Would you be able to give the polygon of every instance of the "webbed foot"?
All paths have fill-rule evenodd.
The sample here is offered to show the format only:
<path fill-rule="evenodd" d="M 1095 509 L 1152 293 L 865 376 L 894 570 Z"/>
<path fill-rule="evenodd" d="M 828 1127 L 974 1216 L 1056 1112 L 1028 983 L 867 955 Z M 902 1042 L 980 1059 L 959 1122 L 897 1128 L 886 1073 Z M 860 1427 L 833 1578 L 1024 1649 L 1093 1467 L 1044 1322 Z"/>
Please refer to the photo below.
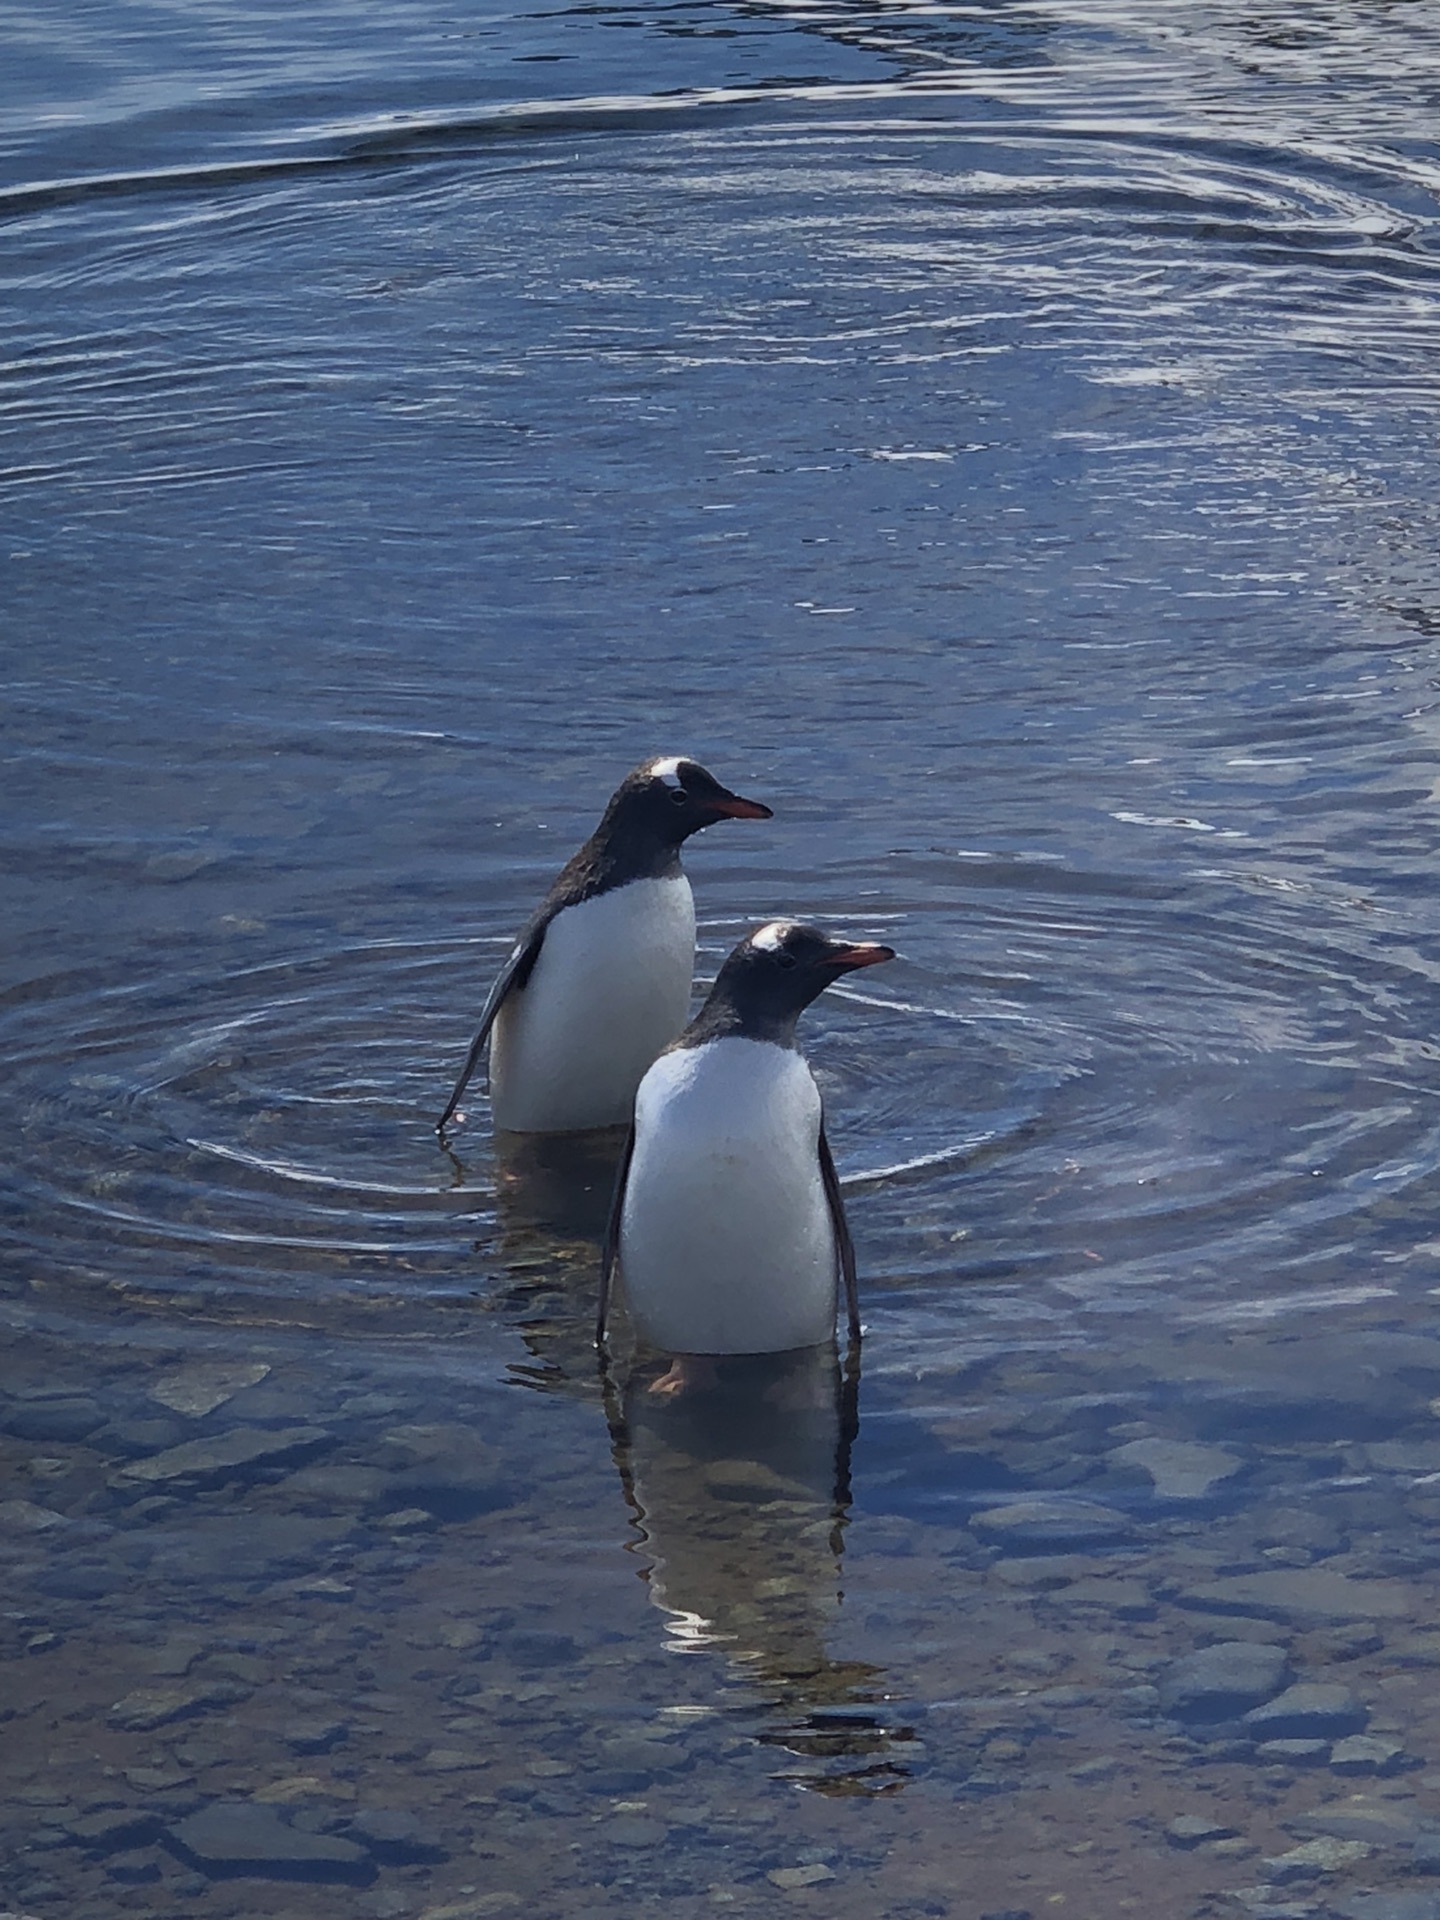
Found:
<path fill-rule="evenodd" d="M 672 1398 L 684 1392 L 711 1390 L 718 1386 L 719 1382 L 715 1359 L 706 1355 L 688 1355 L 678 1354 L 673 1357 L 669 1370 L 651 1383 L 647 1391 L 654 1395 Z"/>

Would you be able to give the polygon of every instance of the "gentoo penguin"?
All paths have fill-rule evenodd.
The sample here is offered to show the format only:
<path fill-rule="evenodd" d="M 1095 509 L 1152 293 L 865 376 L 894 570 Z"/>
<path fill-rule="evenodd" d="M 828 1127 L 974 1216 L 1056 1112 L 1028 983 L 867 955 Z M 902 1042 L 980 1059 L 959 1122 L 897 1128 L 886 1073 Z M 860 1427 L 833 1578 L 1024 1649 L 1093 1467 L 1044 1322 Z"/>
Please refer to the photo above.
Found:
<path fill-rule="evenodd" d="M 630 772 L 615 792 L 596 831 L 570 860 L 521 934 L 489 993 L 475 1040 L 436 1130 L 445 1131 L 488 1044 L 494 1127 L 519 1132 L 567 1132 L 623 1124 L 630 1119 L 636 1086 L 656 1055 L 680 1032 L 688 1012 L 695 951 L 695 915 L 692 893 L 680 861 L 680 847 L 688 836 L 722 818 L 767 819 L 772 809 L 731 792 L 693 759 L 676 757 L 651 760 Z"/>
<path fill-rule="evenodd" d="M 646 1342 L 677 1357 L 677 1367 L 659 1388 L 684 1385 L 685 1356 L 772 1352 L 820 1343 L 834 1334 L 837 1279 L 844 1282 L 850 1336 L 859 1332 L 853 1249 L 824 1127 L 820 1092 L 795 1040 L 798 1016 L 829 984 L 847 972 L 894 958 L 891 947 L 834 938 L 807 924 L 778 920 L 760 928 L 730 953 L 700 1014 L 656 1060 L 640 1083 L 604 1250 L 597 1340 L 603 1343 L 611 1279 L 617 1267 L 635 1329 Z"/>

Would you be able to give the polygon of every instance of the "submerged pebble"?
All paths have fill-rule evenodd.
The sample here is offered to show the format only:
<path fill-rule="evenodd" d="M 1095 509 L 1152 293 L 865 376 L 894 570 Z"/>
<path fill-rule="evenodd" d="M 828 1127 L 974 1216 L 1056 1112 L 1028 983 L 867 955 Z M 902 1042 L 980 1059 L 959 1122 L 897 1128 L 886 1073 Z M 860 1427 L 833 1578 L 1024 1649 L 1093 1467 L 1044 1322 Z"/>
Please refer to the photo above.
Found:
<path fill-rule="evenodd" d="M 173 1481 L 216 1482 L 254 1467 L 289 1460 L 307 1452 L 317 1451 L 333 1442 L 333 1435 L 321 1427 L 292 1426 L 275 1429 L 236 1427 L 214 1436 L 184 1442 L 131 1462 L 118 1476 L 119 1482 L 153 1484 Z"/>
<path fill-rule="evenodd" d="M 265 1379 L 271 1369 L 267 1362 L 219 1361 L 186 1365 L 167 1374 L 149 1388 L 149 1398 L 173 1410 L 197 1419 L 202 1418 L 234 1398 L 245 1389 Z"/>
<path fill-rule="evenodd" d="M 1113 1466 L 1139 1469 L 1149 1476 L 1159 1500 L 1199 1501 L 1240 1472 L 1245 1463 L 1239 1455 L 1219 1446 L 1170 1440 L 1157 1436 L 1132 1440 L 1111 1451 L 1106 1457 Z"/>
<path fill-rule="evenodd" d="M 1333 1739 L 1361 1731 L 1368 1715 L 1349 1688 L 1337 1683 L 1306 1682 L 1291 1686 L 1277 1696 L 1243 1714 L 1242 1725 L 1259 1740 Z"/>
<path fill-rule="evenodd" d="M 1405 1765 L 1406 1757 L 1403 1742 L 1373 1735 L 1355 1734 L 1336 1741 L 1329 1757 L 1330 1768 L 1337 1773 L 1348 1775 L 1387 1775 L 1398 1771 Z"/>
<path fill-rule="evenodd" d="M 1276 1884 L 1286 1884 L 1292 1881 L 1312 1879 L 1338 1872 L 1369 1858 L 1375 1849 L 1367 1841 L 1322 1837 L 1299 1844 L 1281 1855 L 1266 1859 L 1263 1864 L 1269 1878 Z"/>
<path fill-rule="evenodd" d="M 177 1824 L 166 1836 L 169 1845 L 207 1874 L 231 1875 L 249 1873 L 264 1877 L 330 1879 L 352 1884 L 373 1879 L 374 1865 L 367 1849 L 336 1835 L 312 1833 L 286 1822 L 274 1808 L 247 1802 L 216 1802 Z"/>
<path fill-rule="evenodd" d="M 1263 1763 L 1300 1766 L 1317 1765 L 1328 1761 L 1331 1754 L 1330 1742 L 1322 1738 L 1279 1738 L 1262 1741 L 1256 1748 L 1256 1758 Z"/>
<path fill-rule="evenodd" d="M 1192 1848 L 1204 1842 L 1221 1840 L 1233 1836 L 1237 1830 L 1223 1821 L 1204 1814 L 1177 1815 L 1165 1829 L 1167 1839 L 1174 1845 L 1186 1849 Z"/>
<path fill-rule="evenodd" d="M 100 1853 L 107 1853 L 123 1848 L 130 1848 L 154 1838 L 159 1829 L 159 1819 L 153 1812 L 127 1807 L 117 1807 L 80 1816 L 68 1824 L 66 1831 L 74 1843 Z"/>
<path fill-rule="evenodd" d="M 242 1683 L 216 1680 L 207 1684 L 141 1688 L 125 1696 L 112 1706 L 107 1717 L 112 1725 L 128 1731 L 148 1731 L 196 1715 L 209 1709 L 230 1706 L 246 1698 L 251 1690 Z"/>
<path fill-rule="evenodd" d="M 1176 1597 L 1179 1606 L 1220 1614 L 1250 1614 L 1300 1626 L 1350 1620 L 1400 1620 L 1414 1617 L 1421 1600 L 1415 1589 L 1398 1581 L 1358 1579 L 1324 1566 L 1255 1572 L 1196 1582 L 1183 1588 Z"/>
<path fill-rule="evenodd" d="M 1160 1710 L 1185 1722 L 1203 1723 L 1231 1719 L 1267 1701 L 1282 1689 L 1289 1670 L 1289 1660 L 1282 1647 L 1248 1641 L 1226 1641 L 1198 1650 L 1172 1663 L 1158 1678 Z"/>
<path fill-rule="evenodd" d="M 1095 1502 L 1057 1498 L 1019 1499 L 1000 1506 L 984 1508 L 973 1514 L 970 1525 L 975 1532 L 1010 1549 L 1042 1551 L 1066 1547 L 1103 1544 L 1124 1540 L 1135 1531 L 1126 1515 Z"/>
<path fill-rule="evenodd" d="M 836 1876 L 832 1868 L 822 1863 L 816 1863 L 770 1870 L 765 1877 L 775 1886 L 785 1891 L 792 1891 L 818 1886 L 834 1880 Z"/>
<path fill-rule="evenodd" d="M 437 1862 L 447 1858 L 447 1849 L 441 1838 L 414 1813 L 406 1809 L 373 1807 L 360 1810 L 351 1819 L 345 1829 L 345 1834 L 367 1848 L 380 1860 L 395 1863 Z"/>

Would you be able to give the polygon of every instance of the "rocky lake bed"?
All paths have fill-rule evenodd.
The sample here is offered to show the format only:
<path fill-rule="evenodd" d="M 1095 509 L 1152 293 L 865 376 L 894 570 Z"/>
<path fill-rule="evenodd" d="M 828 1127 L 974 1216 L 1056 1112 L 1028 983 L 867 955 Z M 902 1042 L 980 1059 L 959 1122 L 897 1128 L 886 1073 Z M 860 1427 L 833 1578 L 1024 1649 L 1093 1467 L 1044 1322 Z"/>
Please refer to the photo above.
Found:
<path fill-rule="evenodd" d="M 373 1380 L 358 1360 L 328 1364 L 290 1335 L 264 1359 L 111 1349 L 85 1369 L 38 1333 L 17 1343 L 0 1412 L 4 1827 L 11 1909 L 36 1916 L 362 1914 L 380 1920 L 468 1920 L 480 1914 L 773 1911 L 778 1899 L 828 1913 L 1091 1914 L 1144 1910 L 1276 1920 L 1429 1920 L 1440 1913 L 1440 1342 L 1369 1312 L 1292 1372 L 1289 1336 L 1188 1334 L 1142 1388 L 1153 1353 L 999 1356 L 914 1386 L 910 1407 L 888 1382 L 873 1475 L 858 1474 L 850 1502 L 730 1445 L 708 1457 L 611 1425 L 615 1483 L 584 1457 L 543 1487 L 525 1476 L 538 1419 L 595 1436 L 603 1409 L 583 1381 L 562 1396 L 517 1395 L 483 1379 Z M 677 1647 L 645 1598 L 690 1621 L 702 1600 L 717 1631 Z"/>

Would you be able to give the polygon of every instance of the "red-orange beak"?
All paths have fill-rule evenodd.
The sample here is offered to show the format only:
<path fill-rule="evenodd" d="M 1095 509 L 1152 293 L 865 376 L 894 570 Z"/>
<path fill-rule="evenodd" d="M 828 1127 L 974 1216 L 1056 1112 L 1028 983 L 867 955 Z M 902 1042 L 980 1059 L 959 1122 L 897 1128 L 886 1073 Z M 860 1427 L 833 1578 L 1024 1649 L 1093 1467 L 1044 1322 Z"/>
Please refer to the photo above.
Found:
<path fill-rule="evenodd" d="M 825 964 L 846 970 L 859 969 L 888 961 L 896 957 L 895 950 L 885 945 L 877 943 L 851 943 L 834 947 Z"/>
<path fill-rule="evenodd" d="M 720 794 L 708 797 L 707 806 L 718 817 L 761 820 L 773 818 L 773 810 L 763 804 L 726 791 Z"/>

